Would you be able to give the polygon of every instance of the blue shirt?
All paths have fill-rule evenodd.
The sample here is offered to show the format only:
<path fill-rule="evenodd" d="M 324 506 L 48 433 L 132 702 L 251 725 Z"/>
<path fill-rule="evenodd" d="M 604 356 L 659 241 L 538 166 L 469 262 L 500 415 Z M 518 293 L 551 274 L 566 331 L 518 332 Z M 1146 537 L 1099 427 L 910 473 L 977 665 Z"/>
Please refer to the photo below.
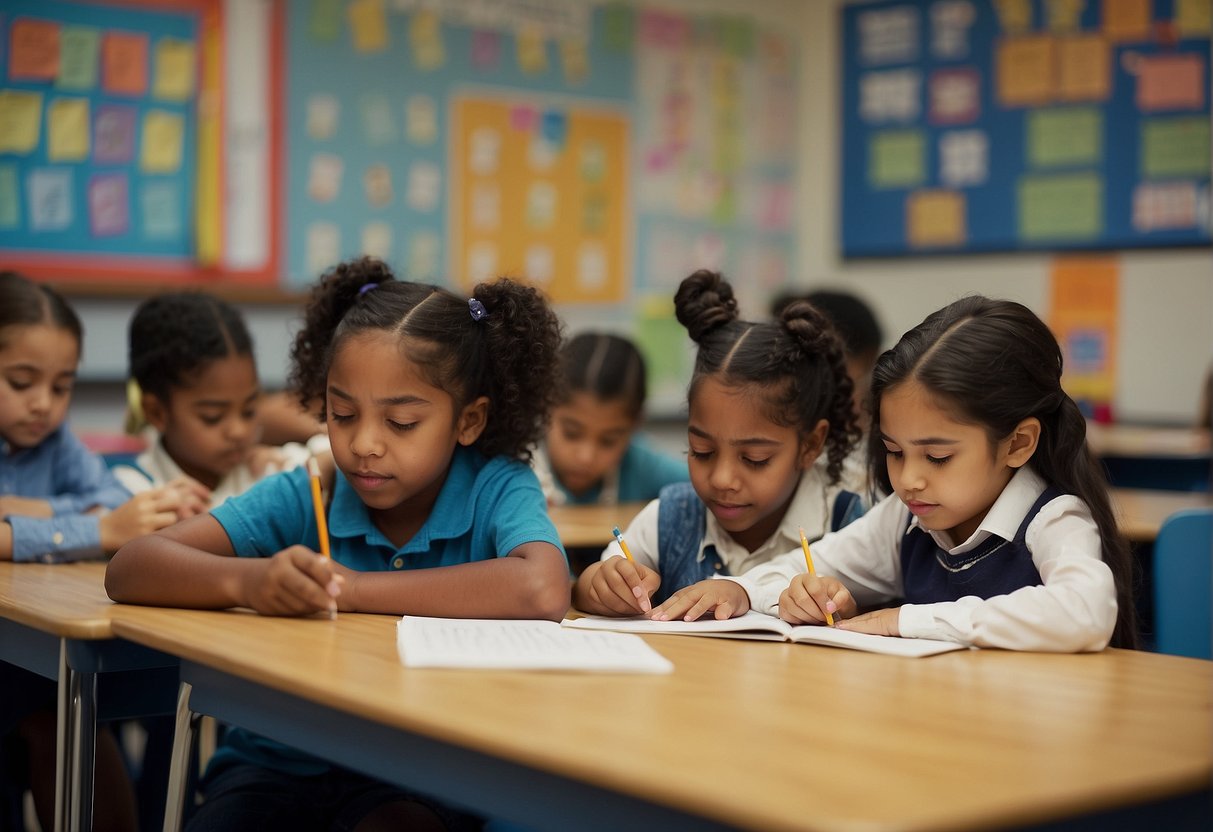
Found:
<path fill-rule="evenodd" d="M 618 503 L 647 502 L 656 498 L 663 487 L 675 483 L 689 481 L 689 474 L 686 460 L 673 458 L 655 450 L 642 437 L 634 436 L 621 460 L 618 471 Z M 603 498 L 604 484 L 600 484 L 580 495 L 571 494 L 553 475 L 554 485 L 563 493 L 566 505 L 591 505 L 599 503 Z"/>
<path fill-rule="evenodd" d="M 504 557 L 516 547 L 531 542 L 549 542 L 563 552 L 556 529 L 547 514 L 546 503 L 534 473 L 525 464 L 502 457 L 487 458 L 476 451 L 459 446 L 454 453 L 448 474 L 428 519 L 405 545 L 397 548 L 375 526 L 364 504 L 342 475 L 337 477 L 328 517 L 331 556 L 340 564 L 361 572 L 430 568 Z M 318 536 L 307 473 L 301 468 L 264 479 L 244 494 L 230 498 L 211 512 L 227 533 L 238 557 L 266 557 L 300 542 L 318 550 Z M 240 728 L 227 732 L 223 747 L 216 751 L 208 775 L 239 761 L 295 775 L 308 776 L 326 773 L 331 764 Z"/>
<path fill-rule="evenodd" d="M 0 494 L 48 500 L 54 516 L 45 518 L 10 515 L 3 518 L 12 528 L 14 561 L 56 563 L 103 556 L 98 516 L 83 513 L 95 508 L 114 509 L 131 499 L 131 495 L 112 474 L 100 457 L 87 449 L 65 426 L 61 426 L 34 448 L 14 449 L 9 443 L 0 441 Z"/>

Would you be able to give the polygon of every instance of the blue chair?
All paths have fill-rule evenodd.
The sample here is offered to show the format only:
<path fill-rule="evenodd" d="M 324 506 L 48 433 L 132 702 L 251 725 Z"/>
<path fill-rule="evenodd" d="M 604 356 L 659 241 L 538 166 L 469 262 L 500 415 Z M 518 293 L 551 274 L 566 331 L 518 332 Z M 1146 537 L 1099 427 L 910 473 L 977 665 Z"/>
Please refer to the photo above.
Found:
<path fill-rule="evenodd" d="M 1167 518 L 1161 527 L 1154 546 L 1154 587 L 1156 638 L 1156 651 L 1165 653 L 1213 660 L 1213 507 L 1179 511 Z"/>

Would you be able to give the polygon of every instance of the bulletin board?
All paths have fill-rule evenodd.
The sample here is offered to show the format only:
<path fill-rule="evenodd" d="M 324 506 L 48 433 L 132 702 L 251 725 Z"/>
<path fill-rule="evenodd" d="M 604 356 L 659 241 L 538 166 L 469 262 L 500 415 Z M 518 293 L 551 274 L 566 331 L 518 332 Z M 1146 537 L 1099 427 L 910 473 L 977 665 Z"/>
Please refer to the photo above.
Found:
<path fill-rule="evenodd" d="M 447 0 L 288 0 L 286 22 L 287 80 L 285 207 L 286 282 L 302 287 L 335 262 L 362 253 L 381 256 L 409 278 L 464 286 L 489 273 L 517 275 L 542 286 L 562 305 L 592 304 L 603 315 L 632 323 L 637 302 L 650 294 L 671 298 L 678 282 L 697 267 L 719 268 L 761 297 L 790 279 L 795 256 L 795 49 L 784 35 L 745 12 L 690 14 L 632 3 L 566 2 L 562 0 Z"/>
<path fill-rule="evenodd" d="M 205 29 L 205 2 L 111 5 L 50 0 L 5 0 L 0 24 L 0 243 L 7 266 L 35 271 L 56 265 L 77 276 L 154 271 L 159 274 L 193 268 L 196 263 L 197 146 L 200 51 Z"/>
<path fill-rule="evenodd" d="M 892 0 L 848 5 L 842 9 L 842 250 L 848 256 L 954 252 L 1090 249 L 1208 245 L 1210 241 L 1210 0 L 1088 0 L 1082 3 L 1041 0 Z"/>

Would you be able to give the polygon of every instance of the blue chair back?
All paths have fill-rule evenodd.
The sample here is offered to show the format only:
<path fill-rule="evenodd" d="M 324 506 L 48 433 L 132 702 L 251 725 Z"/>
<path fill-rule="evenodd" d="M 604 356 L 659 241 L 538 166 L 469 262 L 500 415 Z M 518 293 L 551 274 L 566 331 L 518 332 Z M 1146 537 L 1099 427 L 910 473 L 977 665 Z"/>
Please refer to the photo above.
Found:
<path fill-rule="evenodd" d="M 1154 545 L 1154 591 L 1156 634 L 1156 648 L 1158 652 L 1213 660 L 1213 507 L 1178 511 L 1164 521 Z"/>

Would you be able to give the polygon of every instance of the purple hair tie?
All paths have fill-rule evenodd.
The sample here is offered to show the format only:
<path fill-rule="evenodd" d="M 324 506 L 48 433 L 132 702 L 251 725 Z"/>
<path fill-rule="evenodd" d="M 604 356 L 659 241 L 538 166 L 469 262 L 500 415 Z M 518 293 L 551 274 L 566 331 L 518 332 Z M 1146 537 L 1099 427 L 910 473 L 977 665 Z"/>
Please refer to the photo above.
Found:
<path fill-rule="evenodd" d="M 368 292 L 378 287 L 379 283 L 369 282 L 364 284 L 359 288 L 358 293 L 359 296 L 365 295 Z"/>
<path fill-rule="evenodd" d="M 489 313 L 480 301 L 473 297 L 469 299 L 468 303 L 471 316 L 474 321 L 478 322 L 487 317 Z"/>

